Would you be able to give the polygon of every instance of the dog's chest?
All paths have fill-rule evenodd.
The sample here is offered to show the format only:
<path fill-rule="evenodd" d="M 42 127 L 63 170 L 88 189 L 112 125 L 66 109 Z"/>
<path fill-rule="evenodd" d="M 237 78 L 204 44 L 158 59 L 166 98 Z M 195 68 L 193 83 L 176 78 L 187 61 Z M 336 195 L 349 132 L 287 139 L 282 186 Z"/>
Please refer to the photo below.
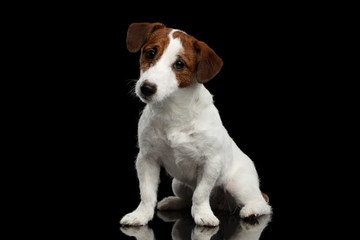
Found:
<path fill-rule="evenodd" d="M 160 120 L 153 120 L 150 127 L 144 129 L 148 138 L 148 143 L 143 150 L 149 151 L 151 155 L 157 155 L 162 164 L 169 174 L 182 181 L 191 184 L 196 181 L 198 167 L 203 159 L 204 146 L 201 143 L 202 133 L 196 127 L 196 123 L 190 123 L 185 125 L 167 124 Z"/>
<path fill-rule="evenodd" d="M 165 145 L 167 149 L 171 152 L 176 162 L 179 162 L 188 159 L 197 160 L 201 155 L 201 149 L 202 147 L 200 143 L 201 135 L 200 131 L 197 131 L 195 127 L 191 125 L 188 126 L 163 128 L 165 127 L 157 129 L 159 135 L 162 135 L 161 139 L 162 139 L 161 145 Z"/>

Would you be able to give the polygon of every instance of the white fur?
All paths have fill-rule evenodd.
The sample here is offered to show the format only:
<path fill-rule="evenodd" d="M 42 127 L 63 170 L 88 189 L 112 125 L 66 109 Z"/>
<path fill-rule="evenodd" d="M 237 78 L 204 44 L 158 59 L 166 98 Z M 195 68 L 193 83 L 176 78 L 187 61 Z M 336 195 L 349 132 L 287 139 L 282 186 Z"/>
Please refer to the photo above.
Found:
<path fill-rule="evenodd" d="M 170 41 L 168 46 L 159 60 L 151 67 L 141 74 L 140 78 L 136 85 L 136 93 L 143 101 L 147 103 L 139 121 L 138 132 L 140 150 L 136 162 L 136 167 L 140 184 L 141 202 L 136 210 L 123 217 L 120 223 L 127 225 L 145 225 L 152 219 L 157 201 L 157 189 L 159 182 L 160 167 L 163 166 L 170 175 L 174 177 L 173 188 L 176 197 L 166 198 L 157 205 L 159 210 L 184 208 L 192 203 L 191 212 L 197 225 L 215 226 L 219 225 L 219 221 L 212 211 L 210 205 L 210 197 L 212 190 L 216 187 L 222 188 L 234 198 L 238 206 L 243 206 L 240 212 L 241 217 L 271 213 L 271 209 L 262 196 L 259 187 L 258 176 L 253 163 L 236 145 L 222 124 L 219 114 L 213 103 L 212 95 L 202 84 L 196 83 L 186 88 L 178 88 L 178 83 L 172 65 L 183 48 L 180 39 L 172 37 L 173 30 L 169 35 Z M 157 84 L 157 92 L 149 101 L 141 98 L 140 87 L 144 80 Z"/>
<path fill-rule="evenodd" d="M 189 238 L 183 238 L 190 235 L 192 240 L 201 240 L 220 239 L 220 236 L 224 236 L 224 234 L 229 237 L 225 239 L 238 240 L 259 240 L 263 231 L 267 226 L 271 219 L 271 215 L 266 215 L 259 217 L 255 223 L 251 223 L 243 220 L 237 221 L 234 218 L 230 217 L 223 219 L 226 221 L 222 229 L 218 227 L 212 227 L 194 226 L 192 221 L 187 217 L 182 216 L 182 212 L 169 212 L 161 211 L 156 214 L 163 221 L 169 223 L 173 223 L 171 234 L 171 240 L 183 240 Z M 120 227 L 120 229 L 125 235 L 134 237 L 138 240 L 155 240 L 155 235 L 152 229 L 147 226 L 126 227 Z M 232 225 L 233 230 L 229 227 Z"/>
<path fill-rule="evenodd" d="M 172 33 L 177 30 L 172 30 L 169 36 L 170 38 L 169 46 L 168 46 L 159 60 L 156 64 L 141 74 L 140 79 L 137 81 L 135 89 L 136 94 L 140 97 L 141 100 L 147 103 L 148 101 L 141 97 L 140 91 L 140 87 L 143 83 L 146 80 L 157 85 L 157 91 L 156 95 L 152 97 L 151 102 L 160 102 L 165 98 L 169 96 L 178 89 L 178 83 L 175 74 L 172 70 L 172 66 L 176 59 L 179 52 L 183 51 L 183 47 L 181 43 L 179 38 L 173 39 Z"/>

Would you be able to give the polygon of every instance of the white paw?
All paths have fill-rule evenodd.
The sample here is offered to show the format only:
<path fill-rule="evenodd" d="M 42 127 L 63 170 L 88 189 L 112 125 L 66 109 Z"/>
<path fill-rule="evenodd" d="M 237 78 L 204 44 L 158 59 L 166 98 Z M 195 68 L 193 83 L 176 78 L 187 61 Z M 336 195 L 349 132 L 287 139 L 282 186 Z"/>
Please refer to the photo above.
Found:
<path fill-rule="evenodd" d="M 153 218 L 153 214 L 149 212 L 135 210 L 135 211 L 126 215 L 121 219 L 120 223 L 121 225 L 125 225 L 138 226 L 145 225 Z"/>
<path fill-rule="evenodd" d="M 220 222 L 219 222 L 218 218 L 214 215 L 210 208 L 196 208 L 192 207 L 192 215 L 196 224 L 202 226 L 218 226 Z"/>
<path fill-rule="evenodd" d="M 264 201 L 261 202 L 249 203 L 244 206 L 240 211 L 240 214 L 241 218 L 245 218 L 253 216 L 257 216 L 265 214 L 270 214 L 272 211 L 270 206 Z"/>
<path fill-rule="evenodd" d="M 178 210 L 183 209 L 189 207 L 191 203 L 184 200 L 178 197 L 172 196 L 168 197 L 167 197 L 160 201 L 157 206 L 157 209 L 162 211 L 165 210 Z"/>

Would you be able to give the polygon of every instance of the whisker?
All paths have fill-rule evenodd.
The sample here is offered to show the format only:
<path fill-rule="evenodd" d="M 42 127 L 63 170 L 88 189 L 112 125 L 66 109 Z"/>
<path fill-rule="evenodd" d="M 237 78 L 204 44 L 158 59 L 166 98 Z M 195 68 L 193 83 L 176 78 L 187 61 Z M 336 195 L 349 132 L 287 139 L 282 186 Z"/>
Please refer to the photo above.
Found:
<path fill-rule="evenodd" d="M 134 83 L 135 83 L 139 80 L 137 79 L 128 79 L 126 80 L 125 80 L 127 85 Z"/>
<path fill-rule="evenodd" d="M 134 84 L 139 80 L 137 79 L 128 79 L 127 81 L 126 79 L 126 84 L 129 85 L 130 85 L 131 82 L 132 85 L 130 89 L 129 94 L 129 95 L 133 97 L 136 97 L 135 88 L 136 85 Z"/>

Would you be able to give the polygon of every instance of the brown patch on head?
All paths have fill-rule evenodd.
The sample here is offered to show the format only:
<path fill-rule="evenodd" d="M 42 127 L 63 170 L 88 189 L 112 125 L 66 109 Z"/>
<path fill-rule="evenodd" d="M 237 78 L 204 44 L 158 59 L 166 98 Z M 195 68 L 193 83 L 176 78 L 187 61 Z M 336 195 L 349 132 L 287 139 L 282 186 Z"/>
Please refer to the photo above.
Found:
<path fill-rule="evenodd" d="M 221 69 L 223 62 L 208 45 L 181 31 L 175 31 L 173 34 L 173 38 L 180 38 L 184 50 L 178 53 L 177 60 L 173 63 L 169 63 L 176 75 L 179 88 L 185 88 L 197 82 L 204 83 L 212 79 Z M 167 28 L 161 23 L 134 23 L 129 26 L 126 43 L 128 50 L 131 52 L 138 52 L 141 48 L 140 67 L 143 72 L 155 64 L 162 55 L 164 51 L 169 44 L 169 34 L 172 30 L 171 28 Z M 177 63 L 181 64 L 179 69 Z"/>
<path fill-rule="evenodd" d="M 179 84 L 179 87 L 182 88 L 188 87 L 196 82 L 196 68 L 197 66 L 196 61 L 197 57 L 196 56 L 197 54 L 194 48 L 195 41 L 197 41 L 195 38 L 183 32 L 177 31 L 173 33 L 173 38 L 180 38 L 184 51 L 180 53 L 179 52 L 178 58 L 183 61 L 185 65 L 184 69 L 180 70 L 181 71 L 174 70 L 175 73 Z"/>
<path fill-rule="evenodd" d="M 144 71 L 149 68 L 152 64 L 158 60 L 167 46 L 169 42 L 168 34 L 170 33 L 171 29 L 166 27 L 161 23 L 133 23 L 128 27 L 127 37 L 126 41 L 128 50 L 131 52 L 138 52 L 141 48 L 140 67 L 142 71 Z"/>
<path fill-rule="evenodd" d="M 154 32 L 157 30 L 166 27 L 161 23 L 131 23 L 128 29 L 126 41 L 127 47 L 130 52 L 135 52 L 139 51 L 141 47 L 142 47 L 152 34 Z"/>
<path fill-rule="evenodd" d="M 168 36 L 172 29 L 170 28 L 163 28 L 154 32 L 149 39 L 143 46 L 141 50 L 140 65 L 140 67 L 143 72 L 155 64 L 155 63 L 162 55 L 164 51 L 167 47 L 169 43 L 169 39 L 170 40 Z M 149 58 L 148 53 L 149 55 L 149 51 L 153 51 L 154 55 L 153 58 Z"/>
<path fill-rule="evenodd" d="M 184 49 L 183 53 L 179 53 L 179 58 L 185 63 L 185 67 L 183 70 L 179 71 L 174 70 L 178 80 L 180 88 L 184 88 L 189 86 L 195 83 L 196 81 L 200 83 L 204 83 L 212 79 L 220 70 L 223 64 L 221 58 L 217 56 L 215 52 L 206 44 L 185 33 L 180 31 L 173 32 L 173 38 L 180 38 L 182 44 Z"/>

